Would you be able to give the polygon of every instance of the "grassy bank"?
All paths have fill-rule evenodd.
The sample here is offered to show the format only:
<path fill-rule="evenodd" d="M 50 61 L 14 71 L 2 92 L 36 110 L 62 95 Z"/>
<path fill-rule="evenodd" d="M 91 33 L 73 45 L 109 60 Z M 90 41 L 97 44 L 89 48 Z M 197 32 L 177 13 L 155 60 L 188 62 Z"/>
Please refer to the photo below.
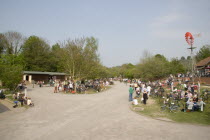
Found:
<path fill-rule="evenodd" d="M 171 112 L 168 110 L 162 111 L 158 99 L 155 99 L 149 98 L 148 103 L 147 105 L 141 104 L 133 106 L 132 104 L 132 109 L 136 111 L 137 113 L 145 115 L 153 118 L 165 120 L 170 120 L 175 122 L 186 123 L 195 124 L 210 125 L 210 105 L 208 104 L 204 107 L 204 111 L 203 112 L 199 111 L 191 112 L 182 112 L 180 108 L 176 113 Z M 140 108 L 142 109 L 137 109 Z"/>

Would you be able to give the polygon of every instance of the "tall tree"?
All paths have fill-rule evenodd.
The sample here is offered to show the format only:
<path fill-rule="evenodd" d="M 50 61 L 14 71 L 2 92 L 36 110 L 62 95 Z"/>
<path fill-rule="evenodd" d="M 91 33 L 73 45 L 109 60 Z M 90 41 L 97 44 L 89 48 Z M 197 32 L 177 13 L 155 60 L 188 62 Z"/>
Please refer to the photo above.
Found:
<path fill-rule="evenodd" d="M 0 58 L 0 79 L 5 87 L 10 88 L 8 89 L 14 90 L 17 85 L 18 85 L 22 78 L 22 72 L 24 63 L 22 55 L 18 54 L 20 55 L 15 56 L 12 54 L 2 54 Z"/>
<path fill-rule="evenodd" d="M 180 61 L 178 59 L 174 58 L 173 58 L 170 63 L 170 72 L 171 74 L 184 73 L 186 72 L 186 70 L 184 66 L 185 65 L 182 65 Z"/>
<path fill-rule="evenodd" d="M 63 48 L 61 48 L 61 46 L 57 43 L 53 45 L 50 53 L 50 61 L 53 62 L 49 64 L 51 64 L 50 67 L 51 71 L 54 72 L 62 72 L 64 71 L 63 66 L 64 65 L 66 65 L 61 62 L 63 60 L 61 59 L 63 54 Z"/>
<path fill-rule="evenodd" d="M 36 36 L 30 36 L 26 41 L 23 46 L 23 52 L 24 59 L 26 63 L 26 65 L 25 70 L 40 71 L 51 71 L 50 69 L 50 65 L 52 62 L 50 60 L 50 48 L 48 44 L 42 39 Z"/>
<path fill-rule="evenodd" d="M 95 68 L 100 67 L 101 67 L 98 51 L 98 40 L 93 37 L 87 37 L 85 40 L 85 46 L 83 52 L 83 58 L 84 60 L 82 64 L 84 66 L 83 69 L 83 74 L 84 72 L 83 76 L 86 77 L 93 77 L 97 71 L 99 71 L 103 69 L 98 69 L 98 70 Z"/>
<path fill-rule="evenodd" d="M 10 31 L 5 33 L 4 34 L 5 38 L 7 42 L 6 49 L 6 51 L 8 54 L 12 54 L 16 55 L 20 53 L 22 51 L 22 47 L 24 43 L 25 39 L 22 35 L 21 33 L 17 32 Z"/>
<path fill-rule="evenodd" d="M 142 60 L 137 66 L 137 68 L 136 68 L 139 73 L 139 76 L 145 80 L 155 80 L 163 78 L 168 75 L 170 74 L 170 67 L 169 63 L 165 58 L 164 56 L 160 55 L 155 55 L 157 56 L 153 56 L 147 57 L 143 59 Z"/>
<path fill-rule="evenodd" d="M 184 56 L 182 56 L 180 60 L 183 61 L 185 61 L 186 60 Z"/>
<path fill-rule="evenodd" d="M 4 35 L 5 34 L 0 33 L 0 56 L 4 53 L 5 53 L 7 46 L 8 46 L 8 42 Z"/>
<path fill-rule="evenodd" d="M 191 60 L 191 56 L 187 56 L 187 60 Z"/>
<path fill-rule="evenodd" d="M 163 61 L 167 61 L 167 60 L 164 55 L 158 54 L 157 55 L 156 53 L 155 58 L 159 59 Z"/>
<path fill-rule="evenodd" d="M 196 60 L 199 61 L 204 59 L 208 57 L 210 57 L 210 45 L 204 45 L 199 51 L 196 55 Z"/>
<path fill-rule="evenodd" d="M 98 74 L 99 76 L 99 70 L 105 70 L 102 68 L 98 68 L 101 67 L 100 61 L 98 53 L 98 40 L 93 37 L 89 37 L 85 38 L 81 38 L 73 40 L 68 40 L 66 44 L 65 43 L 62 52 L 62 62 L 66 64 L 64 65 L 63 65 L 66 72 L 70 74 L 73 78 L 80 78 L 78 79 L 87 78 L 93 78 L 97 77 Z"/>
<path fill-rule="evenodd" d="M 191 57 L 189 56 L 188 55 L 187 60 L 183 55 L 179 61 L 180 64 L 184 67 L 184 71 L 191 71 L 192 65 Z M 172 60 L 173 62 L 173 59 Z"/>
<path fill-rule="evenodd" d="M 65 71 L 70 74 L 73 78 L 75 78 L 79 77 L 80 74 L 82 69 L 81 66 L 82 68 L 82 64 L 83 58 L 82 53 L 84 46 L 85 41 L 82 37 L 81 39 L 69 40 L 68 39 L 67 44 L 65 44 L 63 51 L 62 60 L 64 67 Z"/>

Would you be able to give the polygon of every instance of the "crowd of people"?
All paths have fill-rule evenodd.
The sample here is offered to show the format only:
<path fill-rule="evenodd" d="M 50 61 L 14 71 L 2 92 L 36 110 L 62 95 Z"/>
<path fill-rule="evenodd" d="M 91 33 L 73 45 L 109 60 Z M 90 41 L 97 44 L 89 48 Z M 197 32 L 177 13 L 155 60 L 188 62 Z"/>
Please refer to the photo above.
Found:
<path fill-rule="evenodd" d="M 32 98 L 30 98 L 24 95 L 26 94 L 18 92 L 15 94 L 13 94 L 13 98 L 15 99 L 14 103 L 16 104 L 13 106 L 14 108 L 18 106 L 18 102 L 20 102 L 21 106 L 26 105 L 30 106 L 34 106 L 34 104 L 31 99 Z"/>
<path fill-rule="evenodd" d="M 53 83 L 54 89 L 54 93 L 62 92 L 69 93 L 87 93 L 85 92 L 89 89 L 93 89 L 97 91 L 98 92 L 99 92 L 105 89 L 107 87 L 105 86 L 111 85 L 113 84 L 113 80 L 111 77 L 110 79 L 106 79 L 90 80 L 86 80 L 76 81 L 70 80 L 66 81 L 68 80 L 62 82 L 57 80 L 54 80 Z"/>
<path fill-rule="evenodd" d="M 136 79 L 134 80 L 126 80 L 128 81 L 123 80 L 127 85 L 127 81 L 130 85 L 129 90 L 129 101 L 133 101 L 133 104 L 136 105 L 138 104 L 138 100 L 136 99 L 140 98 L 141 94 L 142 94 L 141 102 L 142 101 L 145 105 L 148 99 L 148 96 L 152 95 L 151 94 L 151 89 L 152 89 L 150 84 L 148 84 L 143 82 L 142 83 L 140 79 L 136 80 Z M 133 99 L 133 93 L 137 94 L 136 95 Z"/>
<path fill-rule="evenodd" d="M 178 102 L 181 100 L 185 102 L 183 109 L 189 111 L 196 111 L 198 110 L 203 111 L 204 109 L 205 103 L 201 97 L 199 93 L 200 93 L 200 83 L 195 84 L 191 82 L 191 77 L 183 77 L 183 74 L 178 74 L 177 78 L 171 74 L 167 79 L 163 80 L 159 80 L 151 82 L 150 81 L 146 82 L 140 80 L 142 79 L 120 79 L 120 81 L 125 83 L 126 85 L 129 84 L 129 100 L 132 104 L 137 105 L 141 102 L 145 105 L 147 104 L 147 100 L 151 97 L 156 98 L 162 98 L 164 104 L 168 104 L 170 102 Z M 54 86 L 54 93 L 62 92 L 67 93 L 85 93 L 89 89 L 93 89 L 98 92 L 99 92 L 106 88 L 106 86 L 113 84 L 114 79 L 110 78 L 108 79 L 86 80 L 75 81 L 73 80 L 64 80 L 66 81 L 53 80 L 49 81 L 50 86 Z M 21 103 L 21 105 L 33 105 L 31 98 L 27 97 L 26 92 L 26 85 L 24 81 L 19 84 L 17 88 L 17 92 L 13 94 L 13 98 L 17 101 Z M 44 81 L 38 81 L 35 83 L 41 87 L 44 85 Z"/>
<path fill-rule="evenodd" d="M 23 81 L 17 86 L 16 91 L 18 91 L 14 93 L 13 96 L 12 96 L 15 101 L 14 100 L 15 105 L 12 107 L 16 108 L 18 105 L 19 102 L 21 106 L 26 105 L 30 106 L 34 106 L 34 104 L 31 99 L 32 98 L 27 97 L 27 88 L 25 82 L 26 81 Z"/>
<path fill-rule="evenodd" d="M 129 101 L 132 101 L 132 104 L 137 105 L 139 100 L 138 99 L 139 97 L 143 104 L 146 104 L 149 97 L 157 98 L 161 98 L 163 99 L 163 103 L 166 104 L 169 102 L 175 102 L 177 103 L 183 100 L 184 104 L 181 108 L 185 111 L 203 111 L 203 110 L 205 103 L 199 93 L 200 91 L 200 83 L 195 84 L 191 82 L 190 77 L 185 77 L 180 79 L 180 75 L 179 74 L 176 78 L 172 75 L 170 75 L 167 79 L 160 81 L 160 80 L 152 82 L 143 82 L 139 79 L 135 79 L 131 80 L 127 79 L 122 79 L 121 81 L 125 82 L 125 84 L 129 84 Z M 135 93 L 135 97 L 133 99 L 133 93 Z"/>

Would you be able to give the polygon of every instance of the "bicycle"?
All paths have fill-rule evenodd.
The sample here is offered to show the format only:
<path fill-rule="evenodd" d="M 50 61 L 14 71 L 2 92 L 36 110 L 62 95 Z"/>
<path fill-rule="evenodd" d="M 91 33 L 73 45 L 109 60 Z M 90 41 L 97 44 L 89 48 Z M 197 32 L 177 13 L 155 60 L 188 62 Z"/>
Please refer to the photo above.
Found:
<path fill-rule="evenodd" d="M 178 111 L 179 107 L 179 106 L 173 103 L 171 103 L 170 106 L 167 104 L 163 104 L 165 105 L 161 106 L 161 111 L 169 110 L 169 112 L 176 113 Z"/>
<path fill-rule="evenodd" d="M 173 103 L 172 102 L 170 108 L 169 106 L 170 112 L 176 113 L 178 111 L 179 107 L 179 106 Z"/>

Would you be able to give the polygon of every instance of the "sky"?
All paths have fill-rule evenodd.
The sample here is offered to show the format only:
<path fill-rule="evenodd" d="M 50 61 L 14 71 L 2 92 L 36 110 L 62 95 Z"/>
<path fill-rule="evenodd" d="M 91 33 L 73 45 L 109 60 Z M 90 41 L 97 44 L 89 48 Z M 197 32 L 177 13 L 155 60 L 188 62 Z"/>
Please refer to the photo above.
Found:
<path fill-rule="evenodd" d="M 210 44 L 210 0 L 0 0 L 0 34 L 9 31 L 17 31 L 27 37 L 34 35 L 44 38 L 51 45 L 61 41 L 83 37 L 90 37 L 92 36 L 98 39 L 99 45 L 99 53 L 102 64 L 108 67 L 117 66 L 127 63 L 138 64 L 146 51 L 154 55 L 157 54 L 162 54 L 169 60 L 172 58 L 180 58 L 182 55 L 186 57 L 190 55 L 190 51 L 187 48 L 189 47 L 185 40 L 185 32 L 191 32 L 195 37 L 194 44 L 196 53 L 203 45 Z M 199 38 L 195 35 L 200 34 Z"/>

